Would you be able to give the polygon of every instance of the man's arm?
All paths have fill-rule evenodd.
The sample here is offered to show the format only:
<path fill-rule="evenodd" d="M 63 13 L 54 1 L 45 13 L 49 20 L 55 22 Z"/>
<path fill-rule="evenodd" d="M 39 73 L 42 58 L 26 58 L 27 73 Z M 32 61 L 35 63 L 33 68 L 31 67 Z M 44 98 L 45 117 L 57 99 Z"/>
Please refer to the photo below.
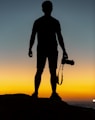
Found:
<path fill-rule="evenodd" d="M 29 54 L 28 52 L 29 57 L 32 57 L 32 49 L 35 39 L 36 32 L 35 25 L 34 23 L 33 27 L 32 32 L 30 39 L 29 50 Z"/>
<path fill-rule="evenodd" d="M 65 58 L 69 58 L 68 57 L 65 47 L 64 41 L 62 36 L 61 31 L 57 31 L 57 33 L 59 44 L 61 47 L 63 51 L 63 55 Z"/>

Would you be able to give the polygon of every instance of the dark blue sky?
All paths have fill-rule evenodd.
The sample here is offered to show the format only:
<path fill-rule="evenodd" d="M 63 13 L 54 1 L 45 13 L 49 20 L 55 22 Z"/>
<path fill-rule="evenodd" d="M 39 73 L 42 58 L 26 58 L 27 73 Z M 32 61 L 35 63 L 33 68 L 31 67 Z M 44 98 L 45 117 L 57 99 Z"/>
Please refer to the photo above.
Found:
<path fill-rule="evenodd" d="M 52 15 L 58 19 L 60 21 L 62 32 L 64 39 L 65 43 L 69 53 L 83 57 L 85 53 L 94 54 L 92 53 L 94 50 L 94 44 L 93 46 L 94 40 L 94 17 L 95 19 L 94 12 L 94 5 L 95 1 L 93 0 L 52 0 L 54 8 L 53 11 Z M 25 54 L 23 50 L 27 51 L 29 42 L 29 38 L 31 33 L 32 25 L 35 19 L 36 19 L 42 15 L 43 15 L 42 11 L 41 10 L 41 4 L 43 0 L 34 0 L 36 1 L 28 0 L 0 0 L 0 52 L 2 55 L 2 52 L 6 54 L 10 54 L 9 57 L 10 59 L 11 54 L 14 55 L 16 54 L 19 58 L 20 54 Z M 90 58 L 92 57 L 90 56 L 89 56 Z"/>

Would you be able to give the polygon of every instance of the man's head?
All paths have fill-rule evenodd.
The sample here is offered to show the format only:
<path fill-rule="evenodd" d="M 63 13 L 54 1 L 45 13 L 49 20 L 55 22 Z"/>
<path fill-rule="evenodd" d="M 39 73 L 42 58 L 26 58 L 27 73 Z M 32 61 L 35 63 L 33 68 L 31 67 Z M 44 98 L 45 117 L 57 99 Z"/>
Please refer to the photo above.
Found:
<path fill-rule="evenodd" d="M 50 15 L 52 11 L 53 8 L 52 3 L 51 1 L 44 1 L 42 4 L 42 9 L 45 14 L 46 15 Z"/>

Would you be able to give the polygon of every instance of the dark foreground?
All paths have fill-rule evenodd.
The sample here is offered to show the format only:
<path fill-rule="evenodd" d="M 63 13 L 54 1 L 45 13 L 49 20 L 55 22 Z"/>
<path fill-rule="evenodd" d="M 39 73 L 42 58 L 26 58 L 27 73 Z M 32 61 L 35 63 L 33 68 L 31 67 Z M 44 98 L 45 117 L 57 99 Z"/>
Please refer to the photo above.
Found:
<path fill-rule="evenodd" d="M 14 95 L 1 95 L 0 98 L 0 120 L 56 120 L 54 119 L 59 120 L 95 120 L 95 110 L 91 108 L 87 108 L 75 106 L 70 105 L 63 101 L 59 101 L 53 100 L 52 101 L 48 98 L 41 98 L 34 100 L 31 97 L 31 96 L 20 94 L 16 94 Z"/>

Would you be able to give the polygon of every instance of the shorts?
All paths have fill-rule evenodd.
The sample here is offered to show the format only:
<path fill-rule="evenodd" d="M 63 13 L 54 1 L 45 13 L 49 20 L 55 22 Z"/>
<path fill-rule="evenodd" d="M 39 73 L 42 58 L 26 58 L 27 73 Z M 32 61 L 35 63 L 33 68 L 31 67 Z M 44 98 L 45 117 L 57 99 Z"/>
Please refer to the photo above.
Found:
<path fill-rule="evenodd" d="M 58 52 L 56 49 L 55 51 L 51 52 L 53 51 L 49 52 L 44 52 L 46 51 L 43 52 L 37 51 L 37 68 L 39 69 L 43 68 L 42 69 L 45 67 L 46 59 L 48 59 L 49 68 L 52 69 L 52 68 L 56 69 L 57 67 L 58 53 Z"/>

